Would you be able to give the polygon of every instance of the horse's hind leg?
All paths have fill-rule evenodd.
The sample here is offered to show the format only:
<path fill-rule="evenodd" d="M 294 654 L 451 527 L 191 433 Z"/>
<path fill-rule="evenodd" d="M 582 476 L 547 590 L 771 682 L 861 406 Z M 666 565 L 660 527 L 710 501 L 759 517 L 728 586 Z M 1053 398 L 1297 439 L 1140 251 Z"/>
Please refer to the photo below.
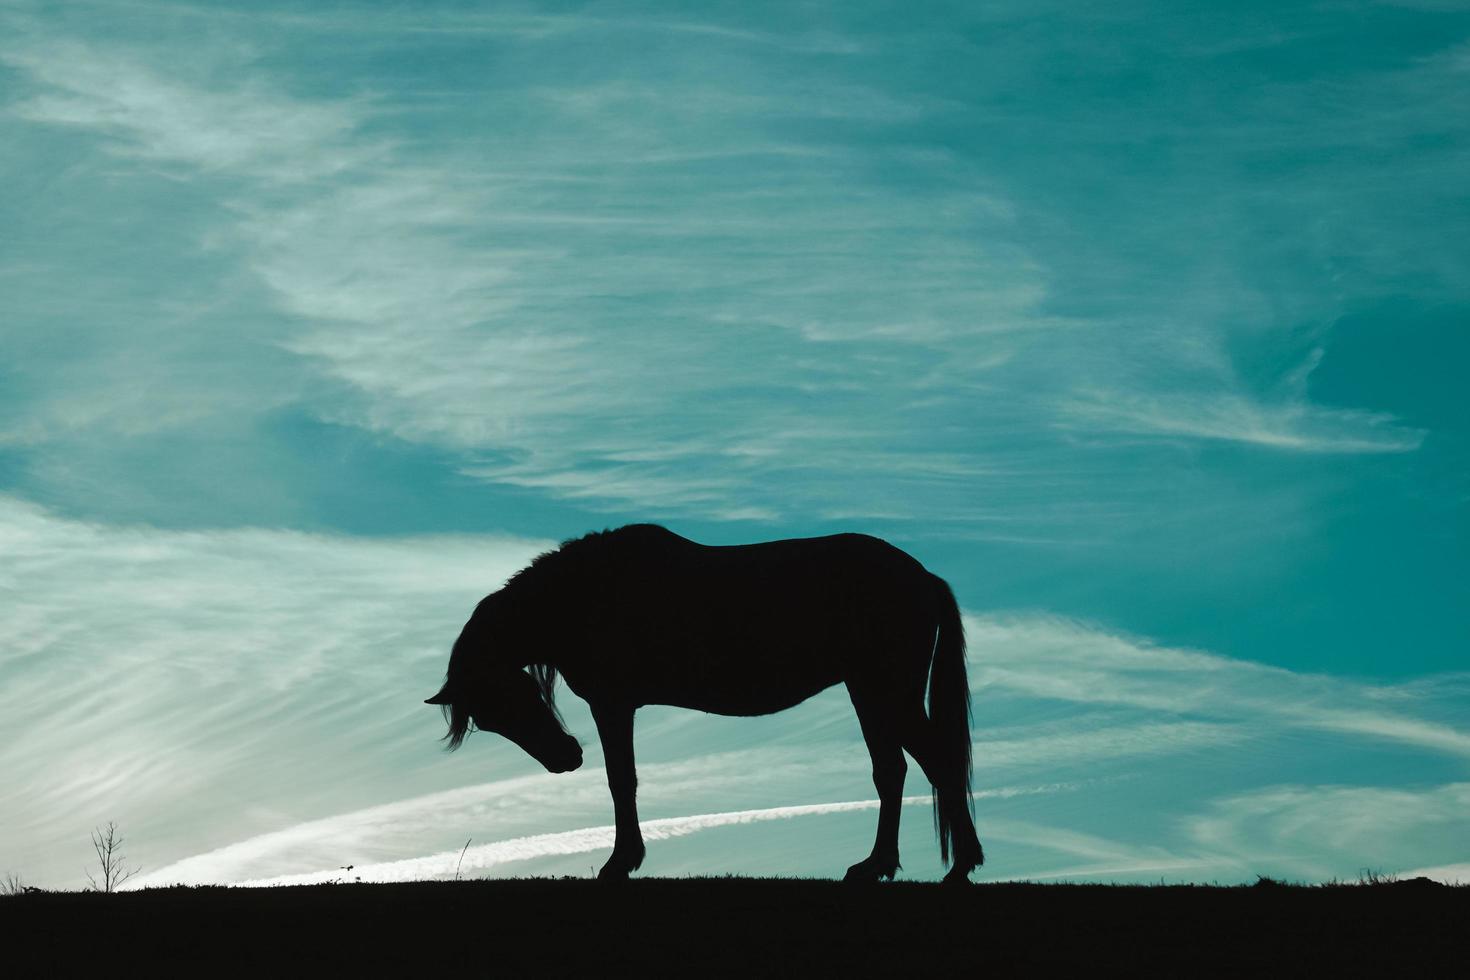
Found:
<path fill-rule="evenodd" d="M 907 768 L 897 729 L 889 712 L 882 710 L 848 687 L 872 761 L 873 781 L 879 797 L 880 807 L 877 832 L 873 850 L 869 857 L 849 868 L 845 876 L 846 881 L 873 881 L 893 878 L 899 867 L 898 837 L 903 789 Z"/>
<path fill-rule="evenodd" d="M 945 877 L 946 882 L 966 882 L 970 871 L 984 863 L 984 856 L 971 813 L 963 761 L 954 758 L 954 753 L 946 751 L 927 715 L 920 708 L 906 713 L 900 725 L 902 744 L 920 765 L 936 792 L 936 806 L 946 818 L 951 833 L 952 867 Z"/>

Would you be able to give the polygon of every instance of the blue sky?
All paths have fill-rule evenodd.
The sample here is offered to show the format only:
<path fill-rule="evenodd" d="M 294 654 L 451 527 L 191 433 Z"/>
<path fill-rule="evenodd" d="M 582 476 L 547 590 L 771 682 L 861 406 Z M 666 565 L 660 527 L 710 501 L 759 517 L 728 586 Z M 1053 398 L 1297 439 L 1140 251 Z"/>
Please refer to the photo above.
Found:
<path fill-rule="evenodd" d="M 584 873 L 601 861 L 610 809 L 595 752 L 583 772 L 557 778 L 485 735 L 446 758 L 431 694 L 455 633 L 476 599 L 556 540 L 635 520 L 716 544 L 860 529 L 895 541 L 953 583 L 971 629 L 979 823 L 989 876 L 1215 880 L 1350 877 L 1365 869 L 1470 875 L 1470 616 L 1470 421 L 1459 385 L 1469 349 L 1470 10 L 1452 3 L 762 5 L 378 4 L 4 3 L 0 9 L 0 408 L 0 808 L 4 869 L 49 886 L 82 884 L 92 825 L 117 819 L 150 880 L 235 881 L 318 874 L 352 863 L 383 877 L 437 874 L 468 837 L 475 874 Z M 852 710 L 837 690 L 785 714 L 750 722 L 653 709 L 640 716 L 643 816 L 658 823 L 646 871 L 837 874 L 871 845 L 871 788 Z M 917 798 L 904 821 L 905 873 L 938 874 L 926 803 Z"/>

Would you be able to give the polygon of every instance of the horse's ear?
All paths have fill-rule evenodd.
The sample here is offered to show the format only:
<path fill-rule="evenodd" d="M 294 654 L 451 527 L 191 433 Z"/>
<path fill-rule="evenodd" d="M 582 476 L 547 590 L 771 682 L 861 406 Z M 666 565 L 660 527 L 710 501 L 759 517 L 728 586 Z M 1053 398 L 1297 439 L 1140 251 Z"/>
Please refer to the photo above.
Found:
<path fill-rule="evenodd" d="M 451 698 L 449 697 L 447 684 L 443 689 L 429 699 L 425 699 L 424 703 L 432 705 L 446 705 L 451 703 Z"/>

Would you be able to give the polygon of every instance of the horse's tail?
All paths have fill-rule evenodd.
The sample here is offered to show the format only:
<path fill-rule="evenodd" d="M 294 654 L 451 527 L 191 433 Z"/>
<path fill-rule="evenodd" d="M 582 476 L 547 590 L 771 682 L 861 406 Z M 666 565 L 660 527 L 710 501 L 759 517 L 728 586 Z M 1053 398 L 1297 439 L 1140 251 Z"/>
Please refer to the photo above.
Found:
<path fill-rule="evenodd" d="M 966 666 L 966 645 L 960 612 L 951 588 L 942 578 L 930 575 L 936 597 L 938 625 L 929 678 L 928 708 L 930 721 L 935 732 L 939 759 L 937 764 L 948 779 L 943 781 L 962 786 L 965 800 L 973 819 L 971 739 L 970 734 L 971 708 Z M 934 813 L 942 860 L 949 862 L 953 833 L 949 807 L 942 806 L 937 788 L 934 792 Z"/>

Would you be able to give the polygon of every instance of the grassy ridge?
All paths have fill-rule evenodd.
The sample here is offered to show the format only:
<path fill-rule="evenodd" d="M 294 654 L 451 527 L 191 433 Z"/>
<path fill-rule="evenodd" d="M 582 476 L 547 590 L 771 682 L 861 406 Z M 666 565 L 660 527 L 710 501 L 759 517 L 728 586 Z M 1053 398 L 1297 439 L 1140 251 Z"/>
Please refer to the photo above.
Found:
<path fill-rule="evenodd" d="M 856 888 L 829 881 L 776 879 L 646 879 L 608 886 L 586 880 L 533 879 L 260 889 L 172 888 L 121 894 L 43 893 L 0 899 L 0 920 L 8 937 L 5 964 L 13 976 L 107 973 L 126 963 L 143 974 L 304 974 L 358 969 L 378 974 L 539 976 L 875 974 L 1048 971 L 1184 975 L 1256 972 L 1290 976 L 1327 970 L 1354 975 L 1463 967 L 1465 923 L 1470 922 L 1470 888 L 1448 888 L 1424 882 L 1315 887 L 1104 886 L 1007 884 L 954 888 L 910 882 Z"/>

